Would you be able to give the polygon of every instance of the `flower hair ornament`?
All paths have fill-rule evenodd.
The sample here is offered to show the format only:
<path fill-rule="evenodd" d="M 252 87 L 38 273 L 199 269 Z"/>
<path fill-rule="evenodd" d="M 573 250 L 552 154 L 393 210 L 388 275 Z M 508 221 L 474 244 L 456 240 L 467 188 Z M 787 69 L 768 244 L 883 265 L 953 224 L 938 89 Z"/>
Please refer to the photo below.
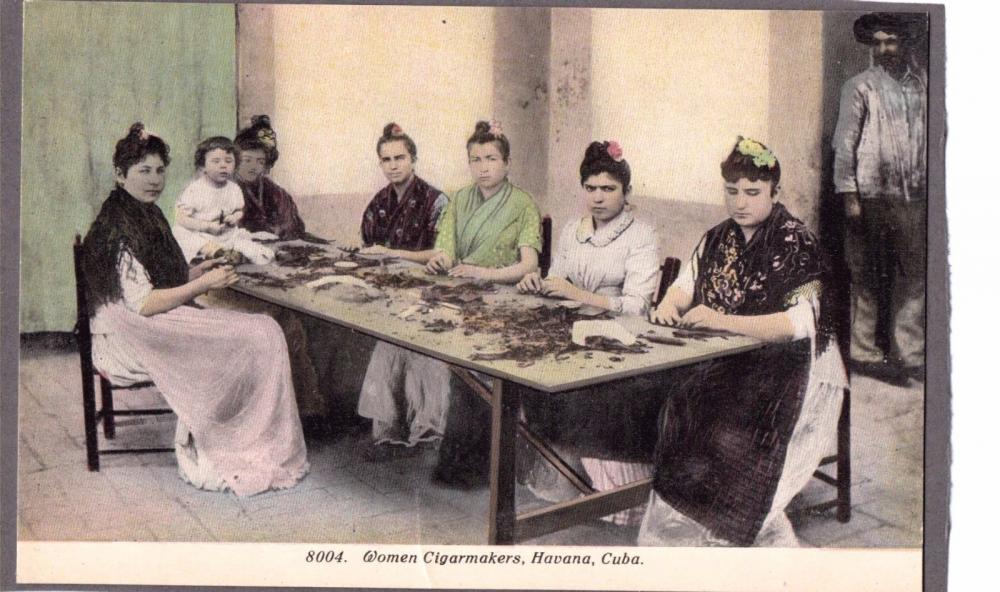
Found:
<path fill-rule="evenodd" d="M 393 137 L 399 137 L 404 135 L 402 128 L 397 124 L 393 124 L 390 131 L 390 135 Z"/>
<path fill-rule="evenodd" d="M 489 131 L 488 133 L 494 136 L 499 137 L 503 136 L 504 134 L 503 130 L 499 121 L 497 120 L 491 120 L 489 123 Z"/>
<path fill-rule="evenodd" d="M 623 151 L 621 145 L 616 141 L 613 140 L 608 142 L 606 147 L 607 153 L 612 160 L 616 162 L 621 162 L 623 158 Z"/>
<path fill-rule="evenodd" d="M 276 134 L 271 128 L 262 128 L 257 131 L 257 138 L 259 142 L 267 148 L 272 149 L 276 147 Z"/>
<path fill-rule="evenodd" d="M 740 136 L 737 144 L 736 149 L 741 155 L 752 157 L 754 166 L 761 167 L 773 168 L 778 161 L 771 151 L 755 140 Z"/>

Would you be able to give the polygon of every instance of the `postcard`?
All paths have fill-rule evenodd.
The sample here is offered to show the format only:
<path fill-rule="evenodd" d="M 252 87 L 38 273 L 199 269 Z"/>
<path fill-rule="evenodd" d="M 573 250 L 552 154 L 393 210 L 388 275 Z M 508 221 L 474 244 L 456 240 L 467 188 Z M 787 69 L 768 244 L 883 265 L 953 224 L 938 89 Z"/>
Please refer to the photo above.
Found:
<path fill-rule="evenodd" d="M 18 344 L 7 331 L 4 351 L 16 351 L 16 411 L 16 499 L 16 583 L 51 585 L 653 590 L 920 590 L 944 535 L 946 491 L 928 486 L 946 476 L 947 404 L 943 223 L 943 7 L 927 5 L 734 6 L 436 5 L 77 2 L 38 0 L 21 4 L 19 217 L 4 216 L 5 232 L 19 231 Z"/>

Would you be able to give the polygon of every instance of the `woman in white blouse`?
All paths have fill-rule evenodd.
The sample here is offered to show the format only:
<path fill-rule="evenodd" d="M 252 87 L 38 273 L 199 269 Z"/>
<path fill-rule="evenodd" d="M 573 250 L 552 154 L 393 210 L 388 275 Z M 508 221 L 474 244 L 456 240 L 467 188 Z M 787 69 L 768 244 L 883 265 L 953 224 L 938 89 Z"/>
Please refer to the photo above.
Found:
<path fill-rule="evenodd" d="M 573 300 L 588 306 L 626 315 L 644 315 L 651 305 L 657 285 L 659 259 L 656 232 L 650 224 L 635 219 L 628 201 L 631 174 L 627 161 L 622 158 L 622 150 L 616 142 L 594 142 L 588 147 L 580 168 L 581 184 L 586 196 L 587 215 L 569 222 L 561 233 L 551 269 L 544 280 L 537 272 L 526 275 L 517 286 L 520 291 Z"/>
<path fill-rule="evenodd" d="M 614 141 L 590 143 L 580 167 L 580 177 L 586 200 L 587 215 L 570 221 L 561 233 L 551 269 L 544 280 L 538 273 L 527 274 L 518 285 L 520 291 L 577 301 L 594 311 L 602 310 L 624 315 L 644 315 L 653 306 L 659 271 L 658 237 L 652 225 L 635 218 L 629 202 L 631 171 L 619 145 Z M 577 466 L 585 470 L 597 490 L 604 490 L 648 476 L 653 472 L 643 451 L 651 448 L 654 434 L 643 428 L 655 426 L 655 405 L 646 392 L 633 392 L 615 397 L 607 388 L 598 393 L 569 395 L 574 399 L 562 401 L 562 397 L 526 398 L 525 405 L 528 421 L 556 443 L 573 441 L 569 446 L 583 454 Z M 542 463 L 536 462 L 530 470 L 527 486 L 539 497 L 557 502 L 576 491 L 567 488 L 568 483 Z M 616 441 L 615 450 L 625 449 L 629 462 L 591 457 L 586 454 L 601 454 L 609 441 Z M 642 515 L 641 508 L 606 517 L 615 524 L 637 524 Z M 563 450 L 561 455 L 576 464 L 577 458 Z M 622 387 L 632 392 L 631 384 Z M 582 410 L 584 400 L 589 411 Z"/>

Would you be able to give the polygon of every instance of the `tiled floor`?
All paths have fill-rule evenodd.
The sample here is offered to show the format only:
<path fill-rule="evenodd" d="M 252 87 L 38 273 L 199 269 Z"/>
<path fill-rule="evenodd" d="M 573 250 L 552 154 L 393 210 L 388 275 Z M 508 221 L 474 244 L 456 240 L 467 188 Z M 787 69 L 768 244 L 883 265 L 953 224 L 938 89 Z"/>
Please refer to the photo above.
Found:
<path fill-rule="evenodd" d="M 73 349 L 37 347 L 24 348 L 21 361 L 18 514 L 19 538 L 37 540 L 214 541 L 333 542 L 480 544 L 486 540 L 487 489 L 465 492 L 441 488 L 429 482 L 436 454 L 431 448 L 416 457 L 375 464 L 364 461 L 361 455 L 364 433 L 343 433 L 331 440 L 310 443 L 311 474 L 295 488 L 241 499 L 232 495 L 198 491 L 178 478 L 173 454 L 102 456 L 100 473 L 86 471 L 78 359 Z M 811 514 L 794 511 L 833 496 L 832 488 L 814 479 L 792 504 L 790 514 L 802 543 L 821 547 L 920 546 L 922 539 L 923 386 L 915 382 L 904 390 L 861 377 L 855 380 L 852 411 L 853 517 L 847 525 L 835 521 L 833 513 Z M 596 521 L 530 541 L 534 544 L 634 545 L 636 531 Z M 127 445 L 169 445 L 173 431 L 172 415 L 145 419 L 143 426 L 122 425 L 117 441 Z M 519 510 L 539 504 L 528 492 L 518 490 Z M 136 392 L 135 403 L 156 402 L 158 394 Z"/>

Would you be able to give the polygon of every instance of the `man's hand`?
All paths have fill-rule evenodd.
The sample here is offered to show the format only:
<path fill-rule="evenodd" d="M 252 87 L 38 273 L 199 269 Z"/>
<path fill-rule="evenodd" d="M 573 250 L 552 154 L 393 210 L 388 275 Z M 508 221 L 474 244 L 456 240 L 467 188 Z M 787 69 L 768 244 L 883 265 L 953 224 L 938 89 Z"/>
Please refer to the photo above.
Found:
<path fill-rule="evenodd" d="M 846 218 L 850 220 L 857 220 L 861 215 L 861 206 L 858 192 L 847 192 L 839 194 L 842 196 L 844 205 Z"/>

